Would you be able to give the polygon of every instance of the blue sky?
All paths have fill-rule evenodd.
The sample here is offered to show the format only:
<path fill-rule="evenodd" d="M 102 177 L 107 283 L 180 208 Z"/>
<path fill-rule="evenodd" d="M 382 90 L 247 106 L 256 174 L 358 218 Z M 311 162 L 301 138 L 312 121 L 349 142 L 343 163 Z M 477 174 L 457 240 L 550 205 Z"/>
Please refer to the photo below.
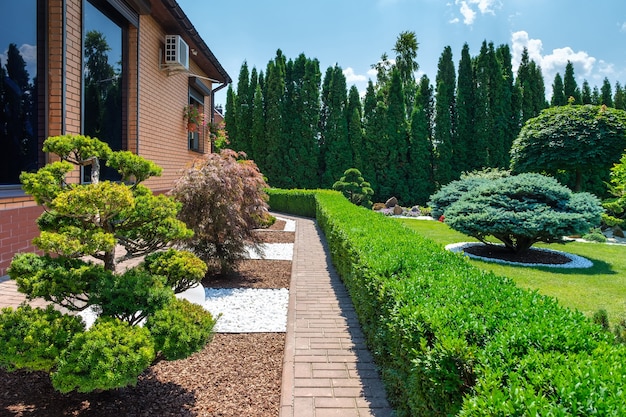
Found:
<path fill-rule="evenodd" d="M 472 56 L 478 54 L 483 39 L 496 45 L 509 44 L 513 53 L 515 70 L 523 47 L 527 45 L 531 57 L 542 67 L 546 88 L 550 89 L 556 72 L 563 74 L 567 60 L 573 62 L 579 87 L 586 78 L 591 85 L 600 87 L 606 76 L 614 87 L 616 81 L 626 85 L 626 3 L 622 0 L 311 0 L 231 0 L 222 3 L 193 0 L 177 0 L 207 44 L 236 84 L 242 62 L 264 71 L 268 61 L 274 58 L 277 49 L 281 49 L 287 58 L 296 58 L 300 53 L 319 60 L 322 73 L 330 66 L 337 64 L 344 70 L 349 86 L 354 84 L 363 92 L 369 78 L 376 79 L 370 68 L 386 52 L 393 58 L 392 49 L 400 31 L 415 31 L 419 46 L 417 57 L 420 68 L 417 77 L 425 73 L 434 82 L 439 58 L 445 46 L 451 46 L 454 60 L 457 66 L 463 44 L 467 41 Z M 224 104 L 226 95 L 220 92 L 215 102 Z"/>

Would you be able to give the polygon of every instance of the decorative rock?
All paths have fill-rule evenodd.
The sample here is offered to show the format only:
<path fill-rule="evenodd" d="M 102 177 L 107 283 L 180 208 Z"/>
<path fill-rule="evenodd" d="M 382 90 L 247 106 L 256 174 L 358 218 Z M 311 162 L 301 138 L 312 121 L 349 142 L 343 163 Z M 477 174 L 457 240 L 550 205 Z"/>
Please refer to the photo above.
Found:
<path fill-rule="evenodd" d="M 385 208 L 386 208 L 384 203 L 374 203 L 372 207 L 372 210 L 377 211 L 381 210 Z"/>
<path fill-rule="evenodd" d="M 401 207 L 397 205 L 393 207 L 393 214 L 396 215 L 400 215 L 404 212 L 403 211 L 402 207 Z"/>
<path fill-rule="evenodd" d="M 396 197 L 392 197 L 386 201 L 385 206 L 387 208 L 392 208 L 398 205 L 398 201 Z"/>
<path fill-rule="evenodd" d="M 410 211 L 414 213 L 419 213 L 420 211 L 420 207 L 416 205 L 417 206 L 413 206 Z"/>
<path fill-rule="evenodd" d="M 615 226 L 612 228 L 613 236 L 616 237 L 623 238 L 625 237 L 624 232 L 621 227 L 617 226 Z"/>

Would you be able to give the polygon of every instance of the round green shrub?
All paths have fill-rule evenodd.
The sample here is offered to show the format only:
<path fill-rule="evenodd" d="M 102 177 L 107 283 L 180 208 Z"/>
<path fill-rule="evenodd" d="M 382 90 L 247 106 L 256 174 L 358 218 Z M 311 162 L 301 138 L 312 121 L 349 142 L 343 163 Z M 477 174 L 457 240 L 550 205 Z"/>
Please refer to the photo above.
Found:
<path fill-rule="evenodd" d="M 110 317 L 100 317 L 88 331 L 75 335 L 68 347 L 60 354 L 56 371 L 51 374 L 52 383 L 55 389 L 63 393 L 67 393 L 75 390 L 79 392 L 90 392 L 96 390 L 107 390 L 136 384 L 138 376 L 151 364 L 155 357 L 155 351 L 153 342 L 147 329 L 129 324 Z"/>
<path fill-rule="evenodd" d="M 157 252 L 146 256 L 144 266 L 152 274 L 165 276 L 167 279 L 166 285 L 174 290 L 175 293 L 180 293 L 198 284 L 204 277 L 207 272 L 208 268 L 204 262 L 192 253 L 188 251 L 180 251 L 173 249 L 169 249 L 164 252 Z"/>
<path fill-rule="evenodd" d="M 33 308 L 27 305 L 21 305 L 17 309 L 3 308 L 0 317 L 0 366 L 10 371 L 18 369 L 26 369 L 30 371 L 48 371 L 53 368 L 60 352 L 68 346 L 74 335 L 84 331 L 84 325 L 79 317 L 63 314 L 50 306 L 44 308 Z"/>
<path fill-rule="evenodd" d="M 174 360 L 184 358 L 202 349 L 212 338 L 215 321 L 211 314 L 201 306 L 190 302 L 184 299 L 175 299 L 163 309 L 148 317 L 146 326 L 152 334 L 156 349 L 166 360 Z"/>

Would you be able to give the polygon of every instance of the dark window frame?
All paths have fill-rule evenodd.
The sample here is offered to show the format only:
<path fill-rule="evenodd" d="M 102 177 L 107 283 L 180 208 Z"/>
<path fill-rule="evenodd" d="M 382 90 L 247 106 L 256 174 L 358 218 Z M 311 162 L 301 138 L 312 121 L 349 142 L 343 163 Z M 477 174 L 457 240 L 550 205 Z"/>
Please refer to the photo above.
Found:
<path fill-rule="evenodd" d="M 204 127 L 200 127 L 196 132 L 189 131 L 187 132 L 188 144 L 188 150 L 203 154 L 205 153 L 205 144 L 206 130 Z M 188 94 L 188 105 L 193 106 L 197 106 L 202 113 L 205 113 L 206 109 L 204 104 L 205 96 L 203 91 L 200 91 L 194 83 L 192 83 L 190 78 L 190 82 Z"/>
<path fill-rule="evenodd" d="M 40 169 L 45 163 L 45 155 L 42 149 L 47 123 L 47 116 L 46 111 L 48 107 L 48 98 L 46 94 L 48 84 L 47 71 L 48 64 L 47 55 L 47 51 L 49 50 L 47 33 L 48 29 L 47 19 L 48 11 L 48 0 L 36 0 L 36 30 L 35 39 L 37 50 L 37 87 L 36 91 L 37 101 L 36 108 L 37 114 L 37 118 L 34 129 L 34 137 L 37 143 L 36 169 Z M 0 198 L 5 198 L 20 197 L 25 195 L 20 182 L 15 183 L 10 183 L 0 184 Z"/>

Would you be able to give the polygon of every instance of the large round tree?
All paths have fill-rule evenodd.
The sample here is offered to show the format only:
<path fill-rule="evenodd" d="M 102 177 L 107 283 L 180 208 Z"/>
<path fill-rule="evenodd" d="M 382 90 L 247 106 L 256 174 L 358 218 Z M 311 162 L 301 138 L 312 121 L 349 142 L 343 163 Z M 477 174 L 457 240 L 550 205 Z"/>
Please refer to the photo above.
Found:
<path fill-rule="evenodd" d="M 505 177 L 486 182 L 463 194 L 444 211 L 445 223 L 457 231 L 473 237 L 488 245 L 487 237 L 492 236 L 501 241 L 507 248 L 516 253 L 522 253 L 538 242 L 552 243 L 561 242 L 564 236 L 587 233 L 591 227 L 599 225 L 603 210 L 599 200 L 590 193 L 573 193 L 553 178 L 533 173 L 526 173 L 518 175 Z"/>
<path fill-rule="evenodd" d="M 569 171 L 576 176 L 574 191 L 581 191 L 584 172 L 602 170 L 607 172 L 614 163 L 618 162 L 626 146 L 626 112 L 604 106 L 578 105 L 569 105 L 544 109 L 540 115 L 527 121 L 511 148 L 511 169 L 514 173 L 525 172 L 544 172 L 555 174 L 560 170 Z"/>

